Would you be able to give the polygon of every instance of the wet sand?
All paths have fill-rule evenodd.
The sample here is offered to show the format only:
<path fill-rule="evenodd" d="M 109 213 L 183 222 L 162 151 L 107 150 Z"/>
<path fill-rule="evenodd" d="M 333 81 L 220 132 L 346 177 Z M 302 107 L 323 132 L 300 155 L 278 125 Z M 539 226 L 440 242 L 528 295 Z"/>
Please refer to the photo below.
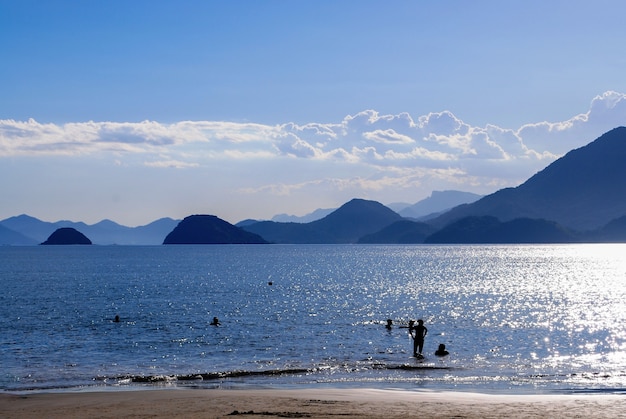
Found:
<path fill-rule="evenodd" d="M 197 418 L 410 418 L 601 418 L 626 418 L 626 395 L 613 394 L 533 395 L 493 395 L 459 392 L 400 391 L 393 390 L 351 389 L 243 390 L 168 389 L 160 390 L 14 394 L 0 392 L 0 418 L 167 418 L 172 417 Z"/>

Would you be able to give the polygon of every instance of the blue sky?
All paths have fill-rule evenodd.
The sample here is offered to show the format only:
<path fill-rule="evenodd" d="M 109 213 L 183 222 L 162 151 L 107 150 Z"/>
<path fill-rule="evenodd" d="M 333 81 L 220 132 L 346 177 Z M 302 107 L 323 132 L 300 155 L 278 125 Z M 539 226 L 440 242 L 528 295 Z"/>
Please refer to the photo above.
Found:
<path fill-rule="evenodd" d="M 519 184 L 569 150 L 584 145 L 615 126 L 626 125 L 626 27 L 623 23 L 626 7 L 623 1 L 220 1 L 0 1 L 0 197 L 0 220 L 23 212 L 48 221 L 67 219 L 92 223 L 107 218 L 128 225 L 141 225 L 163 216 L 178 218 L 195 213 L 211 213 L 232 222 L 247 218 L 268 218 L 281 212 L 302 215 L 318 208 L 334 208 L 354 197 L 390 202 L 417 202 L 436 190 L 454 189 L 485 194 Z"/>

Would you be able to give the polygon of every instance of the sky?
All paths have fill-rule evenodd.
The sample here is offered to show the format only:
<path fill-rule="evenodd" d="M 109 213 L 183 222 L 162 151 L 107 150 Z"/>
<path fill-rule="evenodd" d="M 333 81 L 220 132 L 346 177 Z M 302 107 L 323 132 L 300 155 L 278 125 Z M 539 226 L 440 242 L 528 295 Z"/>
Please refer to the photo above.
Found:
<path fill-rule="evenodd" d="M 368 0 L 196 1 L 124 0 L 120 1 L 0 0 L 0 220 L 25 213 L 46 221 L 68 220 L 95 223 L 106 218 L 128 226 L 143 225 L 162 217 L 181 219 L 192 214 L 212 214 L 233 223 L 249 218 L 266 219 L 281 213 L 304 215 L 318 208 L 336 208 L 353 198 L 373 199 L 382 203 L 415 203 L 439 190 L 455 190 L 486 194 L 518 185 L 572 149 L 583 146 L 614 127 L 626 125 L 626 1 L 498 1 L 372 1 Z"/>

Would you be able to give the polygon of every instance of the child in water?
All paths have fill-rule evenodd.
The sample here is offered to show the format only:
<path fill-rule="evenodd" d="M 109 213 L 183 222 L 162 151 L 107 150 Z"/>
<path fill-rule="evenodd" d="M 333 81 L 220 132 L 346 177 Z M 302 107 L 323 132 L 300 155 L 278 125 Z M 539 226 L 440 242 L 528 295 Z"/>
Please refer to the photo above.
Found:
<path fill-rule="evenodd" d="M 436 356 L 444 356 L 449 355 L 449 353 L 446 349 L 445 344 L 440 344 L 437 350 L 435 353 Z"/>

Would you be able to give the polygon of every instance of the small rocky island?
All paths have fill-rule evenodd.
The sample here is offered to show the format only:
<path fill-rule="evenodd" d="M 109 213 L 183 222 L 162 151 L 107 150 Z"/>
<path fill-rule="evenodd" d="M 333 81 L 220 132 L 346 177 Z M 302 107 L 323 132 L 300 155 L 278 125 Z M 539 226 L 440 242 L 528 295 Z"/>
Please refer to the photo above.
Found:
<path fill-rule="evenodd" d="M 185 218 L 166 237 L 163 244 L 265 244 L 268 242 L 257 234 L 246 231 L 227 222 L 213 215 L 193 215 Z"/>
<path fill-rule="evenodd" d="M 41 243 L 41 245 L 92 245 L 92 241 L 83 234 L 73 228 L 66 227 L 64 228 L 60 228 L 53 232 L 48 238 L 45 242 Z"/>

